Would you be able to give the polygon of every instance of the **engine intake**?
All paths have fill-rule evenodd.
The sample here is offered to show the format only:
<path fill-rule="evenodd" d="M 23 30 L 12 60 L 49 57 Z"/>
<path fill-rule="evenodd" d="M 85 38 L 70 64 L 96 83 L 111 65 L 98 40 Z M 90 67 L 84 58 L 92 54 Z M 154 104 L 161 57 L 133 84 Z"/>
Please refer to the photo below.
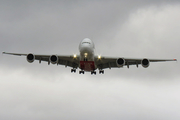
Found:
<path fill-rule="evenodd" d="M 26 58 L 29 63 L 30 63 L 34 62 L 35 58 L 35 56 L 31 53 L 29 53 Z"/>
<path fill-rule="evenodd" d="M 150 63 L 148 59 L 144 58 L 141 62 L 141 65 L 145 68 L 149 67 Z"/>
<path fill-rule="evenodd" d="M 54 64 L 58 63 L 58 57 L 55 55 L 51 55 L 49 59 L 52 64 Z"/>
<path fill-rule="evenodd" d="M 125 59 L 123 58 L 118 58 L 116 61 L 117 66 L 119 67 L 123 67 L 125 64 Z"/>

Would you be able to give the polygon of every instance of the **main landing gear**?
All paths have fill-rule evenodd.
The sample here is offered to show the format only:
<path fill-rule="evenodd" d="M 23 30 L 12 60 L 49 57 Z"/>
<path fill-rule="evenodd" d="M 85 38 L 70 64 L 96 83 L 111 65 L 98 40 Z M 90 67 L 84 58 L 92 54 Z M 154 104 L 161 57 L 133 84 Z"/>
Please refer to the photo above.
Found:
<path fill-rule="evenodd" d="M 76 69 L 74 67 L 72 70 L 71 68 L 71 73 L 76 73 Z M 81 71 L 80 69 L 79 74 L 84 74 L 86 72 L 82 70 Z M 99 74 L 104 74 L 104 70 L 99 70 Z M 94 75 L 92 74 L 96 75 L 96 71 L 91 71 L 91 75 Z"/>
<path fill-rule="evenodd" d="M 104 74 L 104 70 L 99 70 L 99 74 Z M 91 71 L 91 75 L 94 74 L 96 75 L 96 71 Z"/>
<path fill-rule="evenodd" d="M 78 72 L 80 73 L 79 74 L 81 74 L 81 73 L 84 74 L 84 71 L 82 70 Z"/>
<path fill-rule="evenodd" d="M 96 75 L 96 71 L 91 71 L 91 75 L 94 74 Z"/>
<path fill-rule="evenodd" d="M 72 72 L 76 73 L 76 69 L 74 68 L 75 69 L 71 69 L 71 74 Z"/>
<path fill-rule="evenodd" d="M 104 70 L 99 70 L 99 74 L 102 74 L 100 73 L 104 74 Z"/>

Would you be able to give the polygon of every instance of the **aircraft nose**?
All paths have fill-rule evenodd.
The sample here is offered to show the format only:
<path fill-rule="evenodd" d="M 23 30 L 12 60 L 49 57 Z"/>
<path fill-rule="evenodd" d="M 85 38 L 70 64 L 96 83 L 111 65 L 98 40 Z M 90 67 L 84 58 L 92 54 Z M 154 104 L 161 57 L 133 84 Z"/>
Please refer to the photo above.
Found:
<path fill-rule="evenodd" d="M 80 50 L 82 52 L 87 52 L 89 49 L 88 50 L 89 46 L 90 45 L 83 45 Z"/>

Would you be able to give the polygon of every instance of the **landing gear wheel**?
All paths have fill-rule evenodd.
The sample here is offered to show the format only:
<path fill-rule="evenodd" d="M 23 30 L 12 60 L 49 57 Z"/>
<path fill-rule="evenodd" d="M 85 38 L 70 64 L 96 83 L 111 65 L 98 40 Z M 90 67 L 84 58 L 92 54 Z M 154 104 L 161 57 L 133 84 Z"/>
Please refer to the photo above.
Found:
<path fill-rule="evenodd" d="M 79 74 L 81 74 L 81 73 L 84 74 L 84 71 L 82 70 L 78 72 L 80 73 Z"/>
<path fill-rule="evenodd" d="M 96 71 L 91 71 L 91 75 L 94 74 L 96 75 Z"/>
<path fill-rule="evenodd" d="M 76 73 L 76 69 L 71 69 L 71 74 L 72 72 Z"/>
<path fill-rule="evenodd" d="M 104 74 L 104 70 L 100 70 L 99 73 L 100 75 L 101 73 Z"/>

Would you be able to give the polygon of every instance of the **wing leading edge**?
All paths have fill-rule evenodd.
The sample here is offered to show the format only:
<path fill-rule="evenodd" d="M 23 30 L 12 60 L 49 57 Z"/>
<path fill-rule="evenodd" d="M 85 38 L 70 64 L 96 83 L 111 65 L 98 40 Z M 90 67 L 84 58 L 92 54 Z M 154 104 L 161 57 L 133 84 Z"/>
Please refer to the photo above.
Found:
<path fill-rule="evenodd" d="M 177 59 L 148 59 L 144 58 L 144 59 L 124 58 L 118 58 L 104 57 L 100 57 L 96 56 L 95 59 L 96 64 L 98 69 L 115 68 L 119 68 L 125 66 L 127 66 L 129 68 L 130 65 L 136 65 L 137 67 L 141 64 L 143 65 L 143 61 L 146 65 L 142 66 L 146 68 L 147 67 L 148 67 L 150 62 L 160 62 L 173 61 L 177 61 Z M 123 62 L 122 65 L 119 65 L 117 61 L 118 61 L 118 59 L 124 60 L 121 62 Z"/>
<path fill-rule="evenodd" d="M 177 61 L 177 59 L 149 59 L 143 58 L 145 59 L 123 58 L 119 58 L 103 57 L 95 56 L 95 63 L 98 69 L 100 70 L 108 68 L 120 68 L 124 66 L 127 66 L 129 68 L 130 65 L 136 65 L 137 67 L 141 64 L 144 68 L 148 67 L 150 62 L 160 62 L 173 61 Z M 66 67 L 68 66 L 74 68 L 78 68 L 79 66 L 79 56 L 70 55 L 46 55 L 30 54 L 12 53 L 3 52 L 3 54 L 6 54 L 20 56 L 26 56 L 29 63 L 33 62 L 34 60 L 38 60 L 40 64 L 42 60 L 43 61 L 48 62 L 48 64 L 53 63 L 51 64 L 64 65 Z M 52 63 L 51 58 L 53 56 L 57 57 L 57 62 L 53 62 Z M 33 56 L 32 60 L 28 60 L 28 55 L 31 55 L 32 58 Z"/>
<path fill-rule="evenodd" d="M 78 68 L 79 64 L 79 56 L 69 55 L 55 55 L 53 56 L 57 56 L 57 60 L 56 64 L 59 65 L 63 65 L 67 67 L 68 66 L 74 68 Z M 34 60 L 32 59 L 33 60 L 29 61 L 30 63 L 33 62 L 35 60 L 39 60 L 39 63 L 41 63 L 41 61 L 49 62 L 47 63 L 50 64 L 51 62 L 50 57 L 54 55 L 45 55 L 31 54 L 33 53 L 27 54 L 15 53 L 11 53 L 3 52 L 3 54 L 6 54 L 20 56 L 24 56 L 28 57 L 26 56 L 31 55 L 34 57 Z M 27 59 L 28 61 L 28 58 Z"/>

